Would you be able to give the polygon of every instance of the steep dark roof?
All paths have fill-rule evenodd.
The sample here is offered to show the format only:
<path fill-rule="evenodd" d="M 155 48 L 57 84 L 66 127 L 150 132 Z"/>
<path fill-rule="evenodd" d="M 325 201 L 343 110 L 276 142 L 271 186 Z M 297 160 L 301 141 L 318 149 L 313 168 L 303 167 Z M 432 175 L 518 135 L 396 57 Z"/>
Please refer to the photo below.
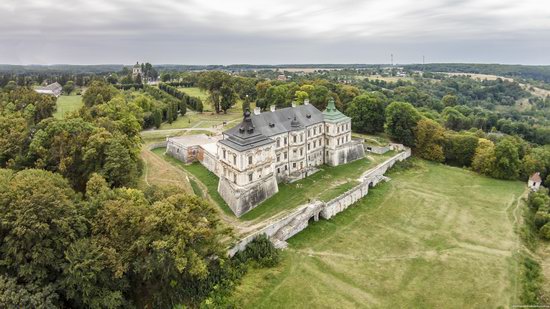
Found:
<path fill-rule="evenodd" d="M 275 142 L 271 139 L 270 139 L 257 130 L 251 118 L 251 114 L 248 109 L 244 114 L 243 120 L 240 125 L 237 126 L 224 132 L 225 137 L 220 143 L 239 151 L 243 151 L 254 148 L 260 146 L 266 145 Z"/>
<path fill-rule="evenodd" d="M 265 135 L 269 137 L 286 132 L 296 130 L 319 123 L 323 122 L 323 116 L 321 112 L 312 105 L 301 105 L 294 107 L 289 107 L 276 110 L 273 112 L 265 112 L 258 115 L 253 115 L 252 119 L 256 127 Z"/>
<path fill-rule="evenodd" d="M 258 134 L 272 142 L 274 141 L 268 137 L 291 131 L 300 130 L 312 125 L 323 122 L 323 113 L 313 106 L 308 104 L 285 108 L 276 110 L 272 112 L 265 112 L 258 115 L 249 115 L 250 119 L 250 124 L 245 123 L 247 118 L 246 116 L 240 125 L 224 132 L 226 138 L 220 142 L 232 148 L 239 150 L 247 150 L 259 146 L 259 140 L 252 143 L 242 144 L 246 140 L 242 137 L 248 133 L 242 133 L 239 129 L 244 126 L 253 126 L 254 134 Z"/>

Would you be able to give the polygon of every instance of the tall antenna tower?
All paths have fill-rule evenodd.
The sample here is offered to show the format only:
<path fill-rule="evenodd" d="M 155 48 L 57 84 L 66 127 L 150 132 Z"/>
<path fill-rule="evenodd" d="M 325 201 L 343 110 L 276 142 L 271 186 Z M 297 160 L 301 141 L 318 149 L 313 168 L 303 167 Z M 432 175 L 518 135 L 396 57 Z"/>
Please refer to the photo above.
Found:
<path fill-rule="evenodd" d="M 424 72 L 425 68 L 425 57 L 423 54 L 422 59 L 423 59 L 422 62 L 422 69 Z"/>

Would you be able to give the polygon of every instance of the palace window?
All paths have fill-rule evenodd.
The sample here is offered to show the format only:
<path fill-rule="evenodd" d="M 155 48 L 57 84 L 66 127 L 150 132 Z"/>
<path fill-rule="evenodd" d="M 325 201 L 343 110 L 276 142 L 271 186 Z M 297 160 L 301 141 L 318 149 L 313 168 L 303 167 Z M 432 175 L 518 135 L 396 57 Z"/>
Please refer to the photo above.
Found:
<path fill-rule="evenodd" d="M 303 140 L 303 134 L 300 134 L 300 142 L 304 141 Z"/>
<path fill-rule="evenodd" d="M 224 148 L 223 153 L 223 158 L 226 159 L 226 151 Z"/>
<path fill-rule="evenodd" d="M 252 155 L 248 156 L 248 164 L 251 165 L 253 161 L 253 157 L 251 156 Z"/>
<path fill-rule="evenodd" d="M 277 168 L 277 172 L 279 175 L 280 171 L 280 168 Z"/>
<path fill-rule="evenodd" d="M 236 165 L 236 160 L 237 156 L 235 155 L 233 155 L 233 164 Z"/>
<path fill-rule="evenodd" d="M 233 182 L 236 183 L 237 181 L 237 179 L 236 174 L 233 174 Z"/>
<path fill-rule="evenodd" d="M 310 143 L 308 143 L 307 148 L 309 152 L 310 149 Z"/>
<path fill-rule="evenodd" d="M 284 152 L 284 158 L 286 161 L 287 157 L 287 152 Z"/>
<path fill-rule="evenodd" d="M 280 162 L 280 155 L 277 155 L 277 162 Z"/>
<path fill-rule="evenodd" d="M 276 143 L 277 147 L 280 147 L 280 138 L 277 138 L 277 145 Z"/>
<path fill-rule="evenodd" d="M 296 168 L 296 163 L 293 163 L 293 168 Z"/>
<path fill-rule="evenodd" d="M 284 144 L 286 147 L 287 143 L 287 137 L 284 137 Z"/>
<path fill-rule="evenodd" d="M 304 155 L 303 154 L 303 150 L 304 149 L 300 148 L 300 156 Z"/>
<path fill-rule="evenodd" d="M 293 137 L 293 142 L 296 143 L 297 141 L 297 137 L 295 134 Z"/>
<path fill-rule="evenodd" d="M 249 173 L 248 176 L 249 181 L 250 183 L 253 179 L 253 173 Z"/>

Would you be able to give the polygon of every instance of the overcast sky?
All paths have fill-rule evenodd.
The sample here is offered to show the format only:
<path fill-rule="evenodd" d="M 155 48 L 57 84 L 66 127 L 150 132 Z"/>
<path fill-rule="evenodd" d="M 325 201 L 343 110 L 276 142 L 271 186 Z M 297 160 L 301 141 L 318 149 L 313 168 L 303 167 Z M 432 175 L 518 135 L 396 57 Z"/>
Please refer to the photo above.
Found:
<path fill-rule="evenodd" d="M 427 62 L 460 62 L 550 64 L 550 0 L 269 0 L 0 0 L 0 63 L 21 64 L 91 64 L 148 62 L 159 64 L 222 64 L 343 63 L 389 63 L 392 52 L 396 63 L 421 63 L 423 54 Z"/>

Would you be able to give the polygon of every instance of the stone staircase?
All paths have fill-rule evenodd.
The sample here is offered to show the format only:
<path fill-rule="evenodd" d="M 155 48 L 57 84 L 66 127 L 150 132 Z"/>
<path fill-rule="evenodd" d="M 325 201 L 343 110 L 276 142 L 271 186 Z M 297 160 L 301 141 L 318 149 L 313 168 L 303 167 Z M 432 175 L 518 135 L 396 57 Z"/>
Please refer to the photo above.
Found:
<path fill-rule="evenodd" d="M 291 237 L 305 228 L 308 224 L 309 220 L 323 204 L 322 202 L 314 202 L 303 209 L 301 213 L 297 215 L 287 224 L 278 230 L 271 238 L 275 246 L 280 245 L 286 247 L 287 244 L 285 240 Z"/>

